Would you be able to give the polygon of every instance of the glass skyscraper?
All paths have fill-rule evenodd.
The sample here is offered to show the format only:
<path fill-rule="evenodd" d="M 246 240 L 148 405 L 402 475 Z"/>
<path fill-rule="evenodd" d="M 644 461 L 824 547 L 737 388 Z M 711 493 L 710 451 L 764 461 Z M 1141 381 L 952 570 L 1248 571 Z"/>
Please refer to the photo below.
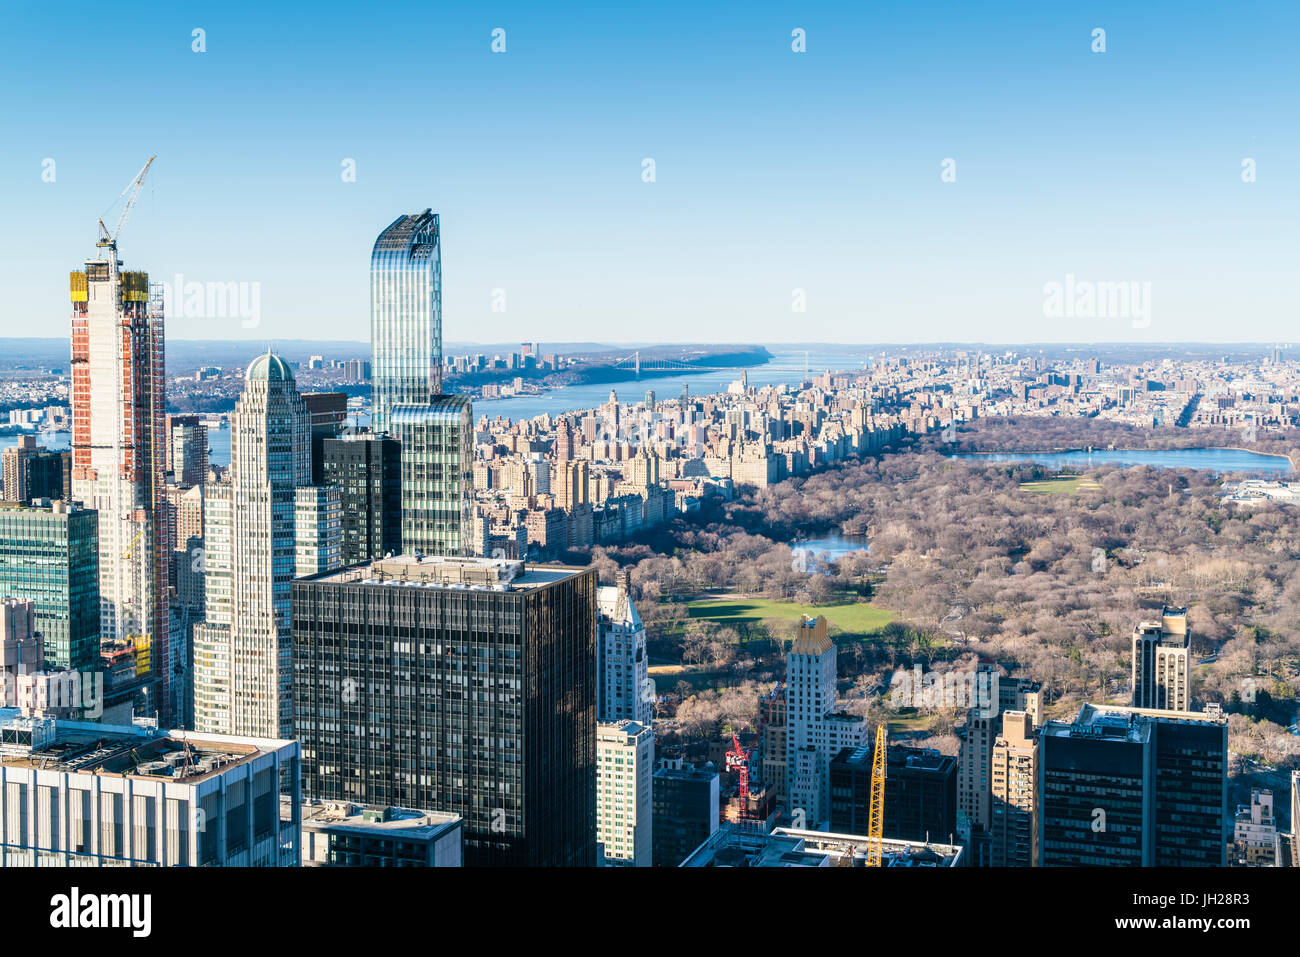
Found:
<path fill-rule="evenodd" d="M 28 599 L 35 603 L 36 626 L 43 636 L 45 667 L 91 672 L 99 668 L 100 611 L 98 529 L 98 513 L 58 501 L 51 506 L 40 507 L 8 503 L 0 504 L 0 596 Z"/>
<path fill-rule="evenodd" d="M 471 401 L 464 396 L 436 396 L 426 404 L 404 404 L 393 407 L 391 419 L 391 434 L 399 440 L 401 448 L 402 549 L 409 554 L 436 555 L 465 555 L 473 552 L 468 543 L 468 534 L 473 516 L 472 481 L 474 434 Z"/>
<path fill-rule="evenodd" d="M 401 216 L 381 232 L 373 248 L 371 262 L 371 321 L 373 408 L 370 422 L 377 433 L 391 430 L 391 408 L 402 403 L 424 404 L 441 391 L 442 341 L 439 218 L 428 209 L 421 213 Z"/>
<path fill-rule="evenodd" d="M 442 395 L 442 351 L 440 241 L 438 216 L 427 209 L 423 213 L 399 217 L 378 236 L 371 258 L 371 305 L 373 404 L 371 419 L 373 431 L 398 439 L 401 447 L 401 541 L 404 552 L 428 555 L 462 555 L 474 553 L 467 537 L 472 518 L 473 416 L 468 397 Z"/>

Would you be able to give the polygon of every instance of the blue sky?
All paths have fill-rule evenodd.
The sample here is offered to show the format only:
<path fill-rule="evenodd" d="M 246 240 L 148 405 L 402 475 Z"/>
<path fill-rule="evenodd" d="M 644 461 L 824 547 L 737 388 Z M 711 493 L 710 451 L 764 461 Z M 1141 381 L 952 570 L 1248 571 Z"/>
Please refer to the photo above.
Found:
<path fill-rule="evenodd" d="M 260 315 L 252 328 L 235 316 L 169 318 L 169 338 L 368 338 L 367 261 L 375 234 L 399 214 L 431 207 L 443 217 L 444 337 L 448 340 L 783 342 L 1287 340 L 1298 326 L 1300 3 L 863 4 L 607 5 L 321 3 L 139 4 L 109 20 L 92 4 L 26 4 L 0 12 L 0 178 L 7 184 L 0 244 L 0 337 L 67 332 L 66 273 L 93 251 L 96 221 L 150 154 L 159 156 L 120 242 L 125 263 L 162 280 L 259 283 Z M 1149 283 L 1150 320 L 1045 316 L 1045 283 L 1076 281 Z M 792 29 L 806 30 L 807 53 L 791 52 Z M 506 30 L 506 53 L 492 53 L 492 29 Z M 192 52 L 192 29 L 206 31 L 206 53 Z M 1091 51 L 1096 27 L 1106 30 L 1106 53 Z M 1245 158 L 1256 161 L 1256 182 L 1241 181 Z M 941 181 L 942 162 L 955 159 L 956 181 Z M 642 181 L 642 159 L 655 160 L 655 182 Z M 356 160 L 356 182 L 340 177 L 346 159 Z M 42 182 L 44 160 L 55 160 L 55 182 Z M 793 311 L 794 289 L 803 290 L 806 312 Z M 494 311 L 494 290 L 505 290 L 505 311 Z"/>

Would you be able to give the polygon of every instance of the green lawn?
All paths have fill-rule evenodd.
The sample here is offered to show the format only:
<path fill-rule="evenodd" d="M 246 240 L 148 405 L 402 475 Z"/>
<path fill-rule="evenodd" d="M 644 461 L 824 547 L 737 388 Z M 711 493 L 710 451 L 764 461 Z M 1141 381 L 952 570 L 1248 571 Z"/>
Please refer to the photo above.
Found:
<path fill-rule="evenodd" d="M 744 598 L 731 599 L 698 599 L 687 603 L 688 616 L 693 619 L 704 619 L 725 623 L 739 621 L 783 620 L 796 621 L 802 616 L 825 616 L 830 624 L 841 631 L 856 634 L 876 634 L 896 617 L 894 613 L 863 602 L 853 602 L 814 606 L 785 601 Z"/>
<path fill-rule="evenodd" d="M 1049 494 L 1073 496 L 1081 491 L 1088 492 L 1101 491 L 1101 486 L 1093 479 L 1082 476 L 1071 476 L 1040 481 L 1026 482 L 1020 484 L 1021 490 L 1037 494 Z"/>

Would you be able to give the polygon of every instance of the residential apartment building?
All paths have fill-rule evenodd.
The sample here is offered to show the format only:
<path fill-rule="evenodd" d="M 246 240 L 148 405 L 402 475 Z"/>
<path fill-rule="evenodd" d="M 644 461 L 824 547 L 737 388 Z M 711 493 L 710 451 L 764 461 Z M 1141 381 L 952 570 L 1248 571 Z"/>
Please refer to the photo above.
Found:
<path fill-rule="evenodd" d="M 609 723 L 600 723 L 597 728 L 597 841 L 601 846 L 604 865 L 647 867 L 652 866 L 652 829 L 653 825 L 652 778 L 654 767 L 654 736 L 652 728 L 628 719 Z"/>

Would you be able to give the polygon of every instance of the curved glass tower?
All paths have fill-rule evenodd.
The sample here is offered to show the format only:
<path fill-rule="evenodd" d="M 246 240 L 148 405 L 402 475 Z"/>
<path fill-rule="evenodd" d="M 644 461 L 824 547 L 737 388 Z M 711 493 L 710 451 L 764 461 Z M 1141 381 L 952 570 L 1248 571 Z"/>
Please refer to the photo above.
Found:
<path fill-rule="evenodd" d="M 399 404 L 425 404 L 441 392 L 442 342 L 439 218 L 428 209 L 421 213 L 401 216 L 379 234 L 372 251 L 370 279 L 373 399 L 371 426 L 376 433 L 390 431 L 392 407 Z"/>

